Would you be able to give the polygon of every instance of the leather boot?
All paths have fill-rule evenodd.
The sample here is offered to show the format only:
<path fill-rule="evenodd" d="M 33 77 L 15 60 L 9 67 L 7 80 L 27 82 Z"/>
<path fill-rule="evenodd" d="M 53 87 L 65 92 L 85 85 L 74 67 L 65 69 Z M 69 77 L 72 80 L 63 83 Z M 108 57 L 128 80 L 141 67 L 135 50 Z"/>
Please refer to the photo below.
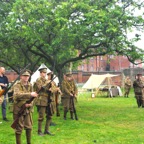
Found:
<path fill-rule="evenodd" d="M 57 104 L 56 109 L 56 116 L 59 117 L 60 115 L 59 108 Z"/>
<path fill-rule="evenodd" d="M 16 144 L 21 144 L 21 134 L 19 134 L 15 133 L 16 139 Z"/>
<path fill-rule="evenodd" d="M 140 100 L 142 101 L 142 108 L 144 108 L 144 100 Z"/>
<path fill-rule="evenodd" d="M 60 117 L 60 113 L 58 109 L 56 112 L 56 116 L 59 117 Z"/>
<path fill-rule="evenodd" d="M 72 117 L 69 117 L 73 120 L 74 120 L 73 116 L 73 112 L 71 110 L 70 112 L 70 116 Z"/>
<path fill-rule="evenodd" d="M 47 134 L 53 136 L 52 132 L 51 134 L 49 130 L 49 129 L 51 121 L 51 119 L 47 119 L 46 122 L 44 134 Z"/>
<path fill-rule="evenodd" d="M 43 135 L 41 128 L 42 130 L 42 121 L 38 121 L 38 135 L 43 136 L 44 134 Z"/>
<path fill-rule="evenodd" d="M 30 129 L 26 129 L 26 134 L 27 144 L 31 144 L 31 130 Z"/>
<path fill-rule="evenodd" d="M 137 102 L 138 108 L 141 107 L 141 103 L 139 99 L 137 99 Z"/>
<path fill-rule="evenodd" d="M 67 110 L 64 110 L 64 120 L 66 120 Z"/>

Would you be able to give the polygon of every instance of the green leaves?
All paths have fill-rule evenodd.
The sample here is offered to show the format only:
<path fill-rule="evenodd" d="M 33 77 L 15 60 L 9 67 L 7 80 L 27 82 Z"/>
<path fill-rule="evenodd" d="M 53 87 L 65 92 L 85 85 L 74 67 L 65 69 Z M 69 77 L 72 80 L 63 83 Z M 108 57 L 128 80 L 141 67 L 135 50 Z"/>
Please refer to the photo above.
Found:
<path fill-rule="evenodd" d="M 17 0 L 13 2 L 10 8 L 4 6 L 3 4 L 1 10 L 6 9 L 5 18 L 2 24 L 1 23 L 3 32 L 0 34 L 3 40 L 5 38 L 6 43 L 10 43 L 11 47 L 5 47 L 9 49 L 15 49 L 15 52 L 13 54 L 17 53 L 17 55 L 22 54 L 27 61 L 26 53 L 33 53 L 36 57 L 40 57 L 42 61 L 47 61 L 48 65 L 62 67 L 56 71 L 60 71 L 67 68 L 67 65 L 72 62 L 75 63 L 82 60 L 93 56 L 109 54 L 115 54 L 128 55 L 133 62 L 138 58 L 143 59 L 142 55 L 143 51 L 139 51 L 137 54 L 137 48 L 134 44 L 134 42 L 139 40 L 139 37 L 135 37 L 132 42 L 126 36 L 128 31 L 134 28 L 141 30 L 143 29 L 143 24 L 144 20 L 142 15 L 138 16 L 134 16 L 132 9 L 140 8 L 136 1 L 130 2 L 125 2 L 102 0 L 92 1 L 80 0 L 65 1 L 67 0 L 52 1 L 42 0 L 36 1 L 38 0 L 29 1 L 31 0 Z M 29 61 L 33 62 L 35 59 L 29 57 Z M 1 41 L 0 47 L 6 44 Z M 2 33 L 6 33 L 3 36 Z"/>

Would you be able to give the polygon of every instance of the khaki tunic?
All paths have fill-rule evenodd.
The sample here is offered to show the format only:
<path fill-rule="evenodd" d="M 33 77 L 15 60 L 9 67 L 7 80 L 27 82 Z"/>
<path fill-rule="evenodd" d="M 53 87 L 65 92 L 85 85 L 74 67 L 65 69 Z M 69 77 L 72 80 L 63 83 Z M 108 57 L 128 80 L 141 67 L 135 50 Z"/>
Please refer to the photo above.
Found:
<path fill-rule="evenodd" d="M 70 93 L 73 93 L 75 96 L 77 93 L 77 88 L 74 81 L 73 80 L 71 81 L 64 80 L 62 83 L 62 94 L 63 92 L 62 99 L 63 99 L 62 102 L 65 110 L 71 109 L 69 110 L 73 111 L 72 103 L 70 101 L 70 97 L 71 97 Z"/>
<path fill-rule="evenodd" d="M 28 81 L 28 83 L 27 87 L 24 86 L 20 80 L 19 83 L 18 81 L 16 85 L 15 83 L 13 90 L 14 90 L 13 100 L 14 99 L 13 115 L 14 120 L 16 117 L 17 119 L 17 116 L 20 110 L 21 110 L 21 106 L 26 103 L 27 100 L 31 100 L 29 99 L 33 97 L 31 97 L 31 92 L 33 91 L 32 86 Z M 23 128 L 28 129 L 32 129 L 32 116 L 31 118 L 32 107 L 28 107 L 30 108 L 26 108 L 26 110 L 25 110 L 23 115 L 19 118 L 19 121 L 15 130 L 15 131 L 17 134 L 21 134 L 22 132 L 22 130 Z"/>

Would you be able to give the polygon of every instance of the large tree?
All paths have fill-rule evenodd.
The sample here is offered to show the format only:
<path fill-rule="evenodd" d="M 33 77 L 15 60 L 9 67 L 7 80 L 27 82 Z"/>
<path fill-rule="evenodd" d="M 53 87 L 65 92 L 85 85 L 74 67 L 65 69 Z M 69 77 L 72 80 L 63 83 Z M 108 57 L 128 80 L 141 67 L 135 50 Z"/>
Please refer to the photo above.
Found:
<path fill-rule="evenodd" d="M 140 39 L 140 35 L 136 34 L 134 38 L 130 39 L 127 37 L 127 33 L 135 29 L 139 31 L 143 31 L 144 25 L 144 20 L 142 15 L 137 16 L 133 15 L 135 10 L 144 8 L 143 2 L 138 2 L 135 0 L 127 0 L 123 1 L 117 0 L 62 0 L 57 1 L 39 0 L 16 0 L 13 4 L 12 8 L 7 17 L 5 23 L 3 27 L 5 34 L 1 37 L 5 39 L 5 43 L 0 44 L 0 46 L 5 45 L 4 52 L 8 57 L 13 59 L 9 64 L 16 63 L 26 63 L 29 61 L 32 63 L 37 60 L 40 62 L 44 62 L 54 70 L 61 77 L 63 72 L 66 71 L 70 64 L 90 57 L 104 55 L 108 54 L 113 55 L 126 55 L 131 62 L 135 63 L 135 60 L 140 59 L 143 61 L 143 50 L 138 48 L 133 44 Z M 12 58 L 8 52 L 10 52 L 14 57 Z M 16 60 L 20 57 L 21 61 Z"/>

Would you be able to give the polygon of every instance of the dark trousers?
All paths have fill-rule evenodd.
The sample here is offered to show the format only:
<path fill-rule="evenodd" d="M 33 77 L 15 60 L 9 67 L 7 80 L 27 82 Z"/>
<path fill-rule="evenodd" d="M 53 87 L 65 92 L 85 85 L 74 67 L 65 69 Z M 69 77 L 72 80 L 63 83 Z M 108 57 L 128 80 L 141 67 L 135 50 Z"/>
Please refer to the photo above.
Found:
<path fill-rule="evenodd" d="M 6 95 L 5 94 L 4 99 L 1 106 L 2 106 L 2 114 L 3 118 L 6 118 L 6 107 L 7 103 L 6 99 Z"/>

